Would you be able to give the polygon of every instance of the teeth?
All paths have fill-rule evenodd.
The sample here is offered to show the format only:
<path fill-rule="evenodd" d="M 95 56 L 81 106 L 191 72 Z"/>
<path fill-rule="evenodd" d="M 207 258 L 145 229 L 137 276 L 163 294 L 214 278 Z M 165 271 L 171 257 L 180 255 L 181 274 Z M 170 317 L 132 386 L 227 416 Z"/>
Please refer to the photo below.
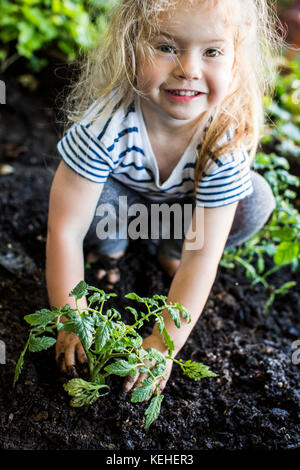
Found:
<path fill-rule="evenodd" d="M 194 96 L 199 94 L 199 92 L 197 91 L 181 91 L 173 90 L 169 90 L 170 93 L 175 95 L 184 96 Z"/>

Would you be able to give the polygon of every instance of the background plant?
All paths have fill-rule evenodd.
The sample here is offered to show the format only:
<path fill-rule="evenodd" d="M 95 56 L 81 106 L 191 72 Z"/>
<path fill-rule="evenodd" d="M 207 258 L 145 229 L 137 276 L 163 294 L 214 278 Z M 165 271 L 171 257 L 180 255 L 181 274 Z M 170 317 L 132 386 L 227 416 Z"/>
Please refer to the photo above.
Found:
<path fill-rule="evenodd" d="M 15 371 L 14 382 L 14 387 L 22 368 L 26 351 L 35 352 L 50 348 L 57 340 L 52 336 L 62 329 L 69 333 L 75 333 L 79 338 L 87 356 L 89 369 L 89 380 L 78 378 L 71 379 L 64 384 L 64 388 L 72 398 L 70 403 L 74 408 L 92 404 L 100 397 L 109 393 L 109 387 L 107 383 L 107 377 L 113 374 L 123 377 L 128 376 L 133 377 L 140 372 L 148 374 L 148 378 L 141 382 L 140 386 L 135 388 L 131 396 L 131 402 L 142 402 L 154 395 L 145 413 L 146 417 L 145 429 L 159 416 L 163 395 L 159 393 L 160 379 L 164 377 L 166 368 L 166 361 L 170 359 L 181 367 L 182 371 L 189 377 L 195 380 L 217 376 L 208 367 L 198 362 L 178 360 L 172 357 L 174 350 L 174 345 L 164 325 L 162 314 L 163 310 L 167 310 L 175 324 L 179 329 L 181 324 L 181 316 L 190 322 L 190 315 L 184 307 L 177 303 L 171 303 L 167 304 L 165 296 L 155 295 L 151 298 L 143 298 L 134 293 L 129 293 L 125 297 L 143 304 L 147 312 L 139 311 L 130 306 L 126 307 L 132 315 L 134 320 L 131 325 L 125 324 L 121 319 L 121 314 L 114 308 L 104 310 L 104 304 L 110 298 L 117 295 L 112 293 L 108 294 L 82 281 L 71 291 L 70 295 L 75 297 L 76 308 L 72 309 L 67 303 L 63 308 L 43 309 L 24 317 L 31 327 L 29 337 L 17 363 Z M 142 338 L 137 332 L 152 316 L 158 324 L 158 329 L 163 336 L 168 350 L 167 357 L 154 348 L 145 350 L 142 346 Z M 79 308 L 77 301 L 87 295 L 88 307 L 83 310 Z M 66 321 L 62 322 L 63 316 Z"/>
<path fill-rule="evenodd" d="M 253 164 L 253 168 L 261 173 L 270 184 L 276 201 L 276 207 L 268 223 L 258 233 L 245 243 L 238 247 L 226 250 L 221 261 L 221 265 L 231 269 L 241 266 L 245 269 L 246 275 L 253 280 L 251 285 L 262 283 L 265 287 L 269 286 L 269 276 L 284 266 L 290 266 L 293 273 L 298 267 L 300 251 L 300 215 L 295 201 L 298 197 L 297 189 L 300 184 L 299 176 L 292 174 L 290 170 L 291 166 L 290 162 L 294 165 L 295 171 L 299 173 L 300 157 L 300 64 L 296 62 L 288 63 L 284 58 L 278 62 L 279 72 L 274 97 L 265 97 L 265 108 L 268 116 L 266 133 L 262 140 L 262 151 L 258 153 Z M 274 300 L 276 294 L 283 294 L 296 284 L 292 280 L 281 286 L 273 292 L 266 305 L 266 312 Z M 269 258 L 273 267 L 268 269 L 266 262 Z"/>
<path fill-rule="evenodd" d="M 16 0 L 12 2 L 8 0 L 0 0 L 0 58 L 3 70 L 15 60 L 20 57 L 27 58 L 30 68 L 37 72 L 47 64 L 49 55 L 53 55 L 61 60 L 75 60 L 80 50 L 85 50 L 91 47 L 98 38 L 102 36 L 107 26 L 107 18 L 116 1 L 112 0 Z"/>

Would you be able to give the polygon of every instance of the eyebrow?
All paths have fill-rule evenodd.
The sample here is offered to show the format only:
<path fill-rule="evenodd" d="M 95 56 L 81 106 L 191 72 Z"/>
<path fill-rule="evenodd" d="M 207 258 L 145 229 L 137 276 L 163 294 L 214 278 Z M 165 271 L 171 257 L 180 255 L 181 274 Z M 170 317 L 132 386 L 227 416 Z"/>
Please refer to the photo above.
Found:
<path fill-rule="evenodd" d="M 167 32 L 161 31 L 158 34 L 158 36 L 165 36 L 171 39 L 176 41 L 177 42 L 181 40 L 181 38 L 175 36 Z M 207 43 L 223 43 L 228 42 L 224 39 L 216 38 L 214 39 L 210 39 L 202 42 Z"/>

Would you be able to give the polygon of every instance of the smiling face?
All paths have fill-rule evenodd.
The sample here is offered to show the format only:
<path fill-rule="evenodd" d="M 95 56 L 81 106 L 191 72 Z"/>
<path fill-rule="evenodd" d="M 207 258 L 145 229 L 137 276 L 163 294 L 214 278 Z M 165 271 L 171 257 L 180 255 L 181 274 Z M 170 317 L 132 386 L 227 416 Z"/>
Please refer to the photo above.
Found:
<path fill-rule="evenodd" d="M 211 110 L 226 97 L 233 77 L 234 51 L 234 44 L 233 33 L 225 23 L 219 9 L 207 9 L 202 4 L 188 9 L 178 8 L 169 16 L 162 17 L 159 27 L 160 32 L 152 41 L 154 56 L 143 60 L 139 54 L 137 58 L 138 67 L 137 82 L 137 88 L 146 95 L 140 99 L 144 114 L 151 113 L 153 118 L 153 112 L 170 123 L 183 124 L 197 120 L 203 112 Z"/>

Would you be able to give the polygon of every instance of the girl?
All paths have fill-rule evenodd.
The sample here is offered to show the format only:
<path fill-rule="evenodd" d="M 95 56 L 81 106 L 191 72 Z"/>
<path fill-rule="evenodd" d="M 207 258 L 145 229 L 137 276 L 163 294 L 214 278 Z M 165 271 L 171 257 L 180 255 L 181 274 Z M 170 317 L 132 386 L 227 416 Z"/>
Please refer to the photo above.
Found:
<path fill-rule="evenodd" d="M 176 216 L 186 208 L 193 207 L 193 217 L 183 217 L 173 228 L 188 227 L 183 236 L 164 236 L 168 231 L 162 224 L 152 238 L 156 239 L 158 260 L 173 279 L 169 290 L 168 301 L 183 304 L 191 314 L 193 320 L 188 324 L 184 319 L 179 331 L 168 316 L 164 316 L 166 328 L 174 342 L 176 355 L 183 347 L 203 309 L 212 286 L 224 247 L 237 245 L 252 236 L 267 220 L 274 208 L 274 198 L 265 180 L 248 168 L 255 153 L 263 120 L 262 97 L 272 81 L 272 52 L 276 54 L 279 41 L 276 35 L 274 16 L 264 0 L 125 0 L 116 9 L 104 42 L 89 55 L 82 77 L 71 96 L 74 107 L 71 115 L 74 122 L 57 146 L 62 159 L 53 181 L 50 197 L 46 270 L 47 286 L 51 305 L 63 305 L 71 302 L 68 293 L 84 276 L 83 240 L 92 248 L 88 262 L 105 256 L 111 261 L 106 272 L 99 272 L 99 278 L 106 274 L 110 285 L 118 279 L 117 261 L 126 249 L 129 238 L 125 236 L 132 207 L 151 209 L 162 202 L 173 208 Z M 76 360 L 83 363 L 87 360 L 77 336 L 61 331 L 58 336 L 56 358 L 62 371 L 76 374 Z M 166 354 L 166 345 L 155 326 L 152 332 L 143 342 L 143 348 L 153 347 Z M 125 382 L 126 391 L 137 385 L 146 377 L 142 374 Z M 160 383 L 163 389 L 172 371 L 169 363 L 165 379 Z M 131 227 L 131 238 L 137 238 L 137 223 Z M 139 225 L 146 225 L 147 217 L 144 213 Z"/>

